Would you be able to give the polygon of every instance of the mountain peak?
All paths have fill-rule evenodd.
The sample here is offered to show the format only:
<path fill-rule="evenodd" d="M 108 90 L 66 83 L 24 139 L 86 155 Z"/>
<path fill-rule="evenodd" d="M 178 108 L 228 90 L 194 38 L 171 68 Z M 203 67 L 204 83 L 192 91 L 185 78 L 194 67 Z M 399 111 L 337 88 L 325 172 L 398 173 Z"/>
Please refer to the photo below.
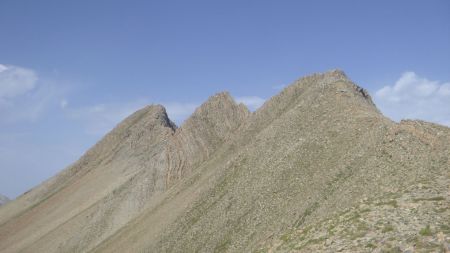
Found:
<path fill-rule="evenodd" d="M 201 106 L 197 108 L 196 112 L 200 112 L 207 109 L 219 109 L 226 105 L 231 106 L 236 105 L 235 101 L 234 100 L 231 96 L 228 91 L 223 91 L 218 93 L 217 93 L 212 96 L 209 97 Z"/>
<path fill-rule="evenodd" d="M 359 86 L 349 79 L 345 73 L 345 72 L 339 69 L 334 69 L 323 73 L 316 73 L 299 79 L 292 85 L 291 89 L 303 89 L 308 86 L 312 95 L 324 96 L 327 99 L 335 99 L 336 97 L 340 97 L 339 101 L 352 101 L 352 103 L 361 103 L 365 105 L 369 105 L 371 107 L 376 108 L 367 90 Z"/>
<path fill-rule="evenodd" d="M 348 79 L 347 75 L 346 74 L 343 70 L 339 69 L 333 69 L 324 73 L 323 74 L 323 75 L 330 76 L 337 78 L 344 79 Z"/>
<path fill-rule="evenodd" d="M 338 69 L 334 69 L 323 73 L 315 73 L 301 78 L 286 87 L 278 94 L 269 99 L 261 108 L 256 111 L 256 116 L 258 119 L 253 122 L 254 127 L 266 125 L 272 119 L 294 108 L 302 107 L 307 109 L 308 111 L 315 110 L 329 111 L 333 108 L 350 109 L 354 109 L 358 108 L 364 111 L 370 111 L 379 113 L 368 92 L 351 81 L 343 71 Z M 318 110 L 319 106 L 322 109 Z"/>
<path fill-rule="evenodd" d="M 217 93 L 212 96 L 210 96 L 208 100 L 215 100 L 220 99 L 218 100 L 222 99 L 229 100 L 231 99 L 232 101 L 232 98 L 229 92 L 227 91 L 222 91 Z"/>
<path fill-rule="evenodd" d="M 168 159 L 170 163 L 167 174 L 167 184 L 169 185 L 186 174 L 188 174 L 194 169 L 194 165 L 206 160 L 225 142 L 232 136 L 235 130 L 249 117 L 250 113 L 246 107 L 242 104 L 237 104 L 228 92 L 221 92 L 212 96 L 200 106 L 194 112 L 175 132 L 174 137 L 169 146 Z"/>
<path fill-rule="evenodd" d="M 149 122 L 155 121 L 164 126 L 172 128 L 174 130 L 176 129 L 176 125 L 170 120 L 167 114 L 166 109 L 163 105 L 157 104 L 150 104 L 152 105 L 148 105 L 132 114 L 128 117 L 121 123 L 117 126 L 123 125 L 123 124 L 127 125 L 131 124 L 137 120 L 143 120 Z"/>
<path fill-rule="evenodd" d="M 311 83 L 311 82 L 316 84 L 325 85 L 335 83 L 340 81 L 347 82 L 351 82 L 351 81 L 345 73 L 345 72 L 339 69 L 335 69 L 321 73 L 315 73 L 299 78 L 295 83 L 295 84 L 299 83 L 303 83 L 306 82 Z"/>
<path fill-rule="evenodd" d="M 183 125 L 188 125 L 192 123 L 192 121 L 202 120 L 202 124 L 205 123 L 210 123 L 212 127 L 216 128 L 220 125 L 224 126 L 224 125 L 230 124 L 234 126 L 242 123 L 242 120 L 247 117 L 250 113 L 248 109 L 242 104 L 237 104 L 231 96 L 228 91 L 223 91 L 212 96 L 208 98 L 206 102 L 199 106 L 194 112 L 186 121 Z"/>

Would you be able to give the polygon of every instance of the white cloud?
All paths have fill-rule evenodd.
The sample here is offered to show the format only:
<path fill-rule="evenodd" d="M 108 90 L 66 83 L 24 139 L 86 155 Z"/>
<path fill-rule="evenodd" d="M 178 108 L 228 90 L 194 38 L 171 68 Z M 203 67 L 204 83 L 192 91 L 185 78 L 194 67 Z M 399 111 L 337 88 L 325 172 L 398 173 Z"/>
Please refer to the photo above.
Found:
<path fill-rule="evenodd" d="M 251 111 L 254 111 L 264 104 L 265 101 L 266 100 L 257 96 L 243 96 L 241 97 L 236 97 L 236 102 L 241 103 L 242 103 L 248 107 Z"/>
<path fill-rule="evenodd" d="M 16 66 L 6 65 L 0 64 L 0 124 L 8 123 L 9 124 L 24 120 L 29 121 L 34 121 L 38 119 L 51 103 L 57 102 L 56 98 L 60 96 L 63 92 L 61 85 L 49 80 L 43 80 L 39 79 L 36 71 Z"/>
<path fill-rule="evenodd" d="M 0 64 L 0 72 L 2 72 L 8 69 L 5 65 Z"/>
<path fill-rule="evenodd" d="M 10 99 L 15 97 L 26 93 L 30 91 L 34 88 L 36 83 L 38 79 L 37 74 L 32 70 L 20 67 L 0 64 L 0 100 Z"/>
<path fill-rule="evenodd" d="M 438 123 L 450 126 L 450 82 L 432 81 L 419 76 L 413 72 L 404 72 L 401 76 L 393 85 L 383 87 L 376 92 L 374 97 L 377 105 L 384 114 L 397 121 L 405 118 L 414 119 L 420 119 Z"/>
<path fill-rule="evenodd" d="M 66 108 L 68 106 L 68 102 L 67 99 L 63 99 L 60 101 L 60 105 L 62 109 Z"/>

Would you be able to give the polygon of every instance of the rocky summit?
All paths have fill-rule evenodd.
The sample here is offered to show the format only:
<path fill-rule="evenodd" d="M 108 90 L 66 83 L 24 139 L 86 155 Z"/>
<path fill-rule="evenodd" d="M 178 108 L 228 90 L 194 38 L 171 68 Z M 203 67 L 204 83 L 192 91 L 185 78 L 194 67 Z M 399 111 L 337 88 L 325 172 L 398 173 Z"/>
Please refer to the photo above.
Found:
<path fill-rule="evenodd" d="M 335 70 L 300 78 L 253 113 L 242 104 L 237 104 L 227 92 L 214 95 L 202 104 L 179 128 L 170 120 L 163 106 L 153 105 L 141 109 L 124 120 L 72 165 L 0 209 L 0 252 L 292 252 L 450 252 L 450 128 L 417 120 L 392 121 L 381 114 L 366 90 L 353 83 L 342 71 Z"/>

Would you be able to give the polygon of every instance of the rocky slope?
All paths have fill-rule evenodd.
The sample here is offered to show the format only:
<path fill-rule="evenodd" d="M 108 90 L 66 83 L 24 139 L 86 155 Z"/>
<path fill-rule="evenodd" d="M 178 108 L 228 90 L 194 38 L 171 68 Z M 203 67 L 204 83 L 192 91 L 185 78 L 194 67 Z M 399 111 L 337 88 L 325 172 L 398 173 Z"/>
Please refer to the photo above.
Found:
<path fill-rule="evenodd" d="M 194 165 L 207 158 L 214 150 L 238 125 L 249 113 L 247 109 L 235 103 L 228 93 L 222 93 L 213 97 L 200 107 L 185 124 L 178 129 L 168 118 L 164 108 L 158 105 L 146 107 L 130 116 L 84 155 L 81 159 L 58 175 L 20 197 L 10 205 L 0 211 L 0 252 L 28 252 L 70 252 L 87 251 L 112 234 L 142 211 L 143 207 L 167 189 L 169 185 L 191 171 Z M 212 115 L 221 115 L 218 119 Z"/>
<path fill-rule="evenodd" d="M 419 121 L 393 122 L 380 114 L 366 91 L 355 84 L 340 70 L 322 74 L 315 74 L 298 80 L 267 102 L 254 113 L 235 103 L 228 93 L 220 93 L 210 98 L 179 128 L 174 127 L 161 106 L 151 106 L 138 111 L 124 121 L 73 165 L 53 178 L 22 196 L 0 210 L 0 252 L 239 252 L 264 251 L 331 252 L 342 251 L 353 252 L 399 250 L 445 250 L 449 242 L 449 210 L 450 128 Z"/>
<path fill-rule="evenodd" d="M 363 198 L 359 204 L 331 216 L 331 217 L 301 228 L 294 227 L 275 239 L 267 241 L 265 245 L 259 249 L 259 252 L 448 252 L 450 248 L 449 240 L 450 228 L 450 197 L 446 188 L 450 183 L 449 174 L 430 180 L 425 180 L 396 192 L 388 192 L 379 197 L 371 199 Z"/>

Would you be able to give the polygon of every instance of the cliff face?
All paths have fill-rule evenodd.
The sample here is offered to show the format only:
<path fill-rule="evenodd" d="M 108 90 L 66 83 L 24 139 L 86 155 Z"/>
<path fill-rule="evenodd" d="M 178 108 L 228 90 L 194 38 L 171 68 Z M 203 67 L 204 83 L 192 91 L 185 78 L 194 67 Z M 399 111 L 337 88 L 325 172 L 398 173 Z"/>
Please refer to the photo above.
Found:
<path fill-rule="evenodd" d="M 245 252 L 259 250 L 326 250 L 315 246 L 316 238 L 302 232 L 309 227 L 317 227 L 317 231 L 329 231 L 318 222 L 341 222 L 335 226 L 342 230 L 352 230 L 354 224 L 342 223 L 339 215 L 359 206 L 364 199 L 382 203 L 385 196 L 403 191 L 421 182 L 436 185 L 437 192 L 442 192 L 449 174 L 450 132 L 448 128 L 418 121 L 393 122 L 380 114 L 366 91 L 353 83 L 341 70 L 301 78 L 269 100 L 253 114 L 245 106 L 236 104 L 228 93 L 219 93 L 201 105 L 179 129 L 169 120 L 163 106 L 149 106 L 133 114 L 121 123 L 77 162 L 53 178 L 0 209 L 0 252 L 169 252 L 216 251 Z M 407 212 L 398 212 L 397 220 L 414 220 L 419 225 L 431 221 L 427 215 L 415 218 Z M 344 250 L 365 251 L 365 247 L 351 248 L 344 238 L 331 236 Z M 434 222 L 450 219 L 448 208 L 436 213 Z M 450 207 L 449 194 L 441 194 L 436 205 Z M 383 232 L 373 229 L 366 233 L 376 238 Z M 449 233 L 434 227 L 436 233 Z"/>

